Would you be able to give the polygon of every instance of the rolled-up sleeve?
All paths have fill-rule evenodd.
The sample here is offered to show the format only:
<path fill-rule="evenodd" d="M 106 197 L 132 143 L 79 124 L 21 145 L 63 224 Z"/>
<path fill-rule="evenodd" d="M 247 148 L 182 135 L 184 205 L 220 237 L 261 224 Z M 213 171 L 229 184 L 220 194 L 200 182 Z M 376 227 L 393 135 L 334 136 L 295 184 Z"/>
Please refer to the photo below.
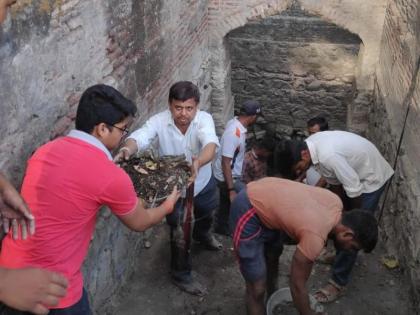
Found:
<path fill-rule="evenodd" d="M 215 127 L 213 119 L 210 114 L 209 114 L 205 112 L 201 112 L 202 114 L 199 122 L 198 131 L 198 136 L 199 140 L 203 147 L 210 143 L 213 143 L 217 145 L 215 146 L 219 146 L 219 142 L 218 138 L 216 134 Z"/>
<path fill-rule="evenodd" d="M 157 131 L 159 127 L 159 120 L 157 116 L 153 116 L 148 120 L 146 122 L 141 128 L 133 132 L 128 138 L 128 139 L 132 139 L 137 142 L 137 146 L 139 151 L 148 148 L 152 141 L 157 135 Z"/>
<path fill-rule="evenodd" d="M 345 190 L 348 197 L 353 198 L 360 196 L 362 194 L 363 186 L 360 180 L 359 176 L 356 172 L 347 162 L 344 158 L 338 155 L 334 155 L 328 159 L 326 164 L 332 168 L 338 180 L 342 185 L 344 190 Z"/>

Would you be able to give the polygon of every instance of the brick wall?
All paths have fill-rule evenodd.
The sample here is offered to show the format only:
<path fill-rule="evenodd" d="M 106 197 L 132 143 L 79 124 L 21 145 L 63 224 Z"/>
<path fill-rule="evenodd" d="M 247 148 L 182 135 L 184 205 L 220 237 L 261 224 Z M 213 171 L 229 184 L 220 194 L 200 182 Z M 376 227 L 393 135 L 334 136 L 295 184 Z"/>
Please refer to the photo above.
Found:
<path fill-rule="evenodd" d="M 24 0 L 14 5 L 11 16 L 0 29 L 0 130 L 2 137 L 0 144 L 0 168 L 18 185 L 23 174 L 25 163 L 33 150 L 46 141 L 63 134 L 72 127 L 78 100 L 82 91 L 90 85 L 101 82 L 115 86 L 137 103 L 140 113 L 136 126 L 167 106 L 168 87 L 176 80 L 192 80 L 198 84 L 202 92 L 202 108 L 212 110 L 219 132 L 233 112 L 231 73 L 231 57 L 226 45 L 226 34 L 252 21 L 260 21 L 267 17 L 282 13 L 295 1 L 289 0 L 140 0 L 99 0 L 95 1 L 67 0 L 48 1 Z M 347 125 L 354 130 L 364 131 L 369 121 L 369 135 L 386 154 L 388 159 L 392 160 L 401 126 L 404 109 L 401 105 L 412 81 L 415 61 L 419 54 L 418 5 L 417 0 L 398 0 L 394 1 L 376 0 L 299 0 L 302 9 L 359 36 L 362 42 L 357 61 L 356 78 L 357 94 L 356 101 L 348 105 Z M 419 297 L 418 273 L 419 253 L 419 175 L 416 169 L 420 153 L 418 141 L 419 84 L 417 80 L 398 171 L 391 193 L 391 201 L 384 220 L 385 235 L 398 253 L 413 282 L 413 292 Z M 94 308 L 99 315 L 112 311 L 113 303 L 105 303 L 126 279 L 133 267 L 130 263 L 132 256 L 140 254 L 139 242 L 142 236 L 128 231 L 105 209 L 101 215 L 85 269 L 85 273 Z M 374 85 L 375 71 L 378 81 Z"/>
<path fill-rule="evenodd" d="M 356 94 L 355 81 L 357 58 L 361 41 L 357 36 L 315 16 L 307 14 L 295 6 L 278 15 L 259 21 L 252 21 L 245 26 L 232 31 L 227 35 L 227 44 L 231 59 L 231 70 L 232 90 L 237 110 L 245 99 L 258 99 L 263 105 L 265 127 L 282 136 L 291 135 L 292 131 L 305 131 L 308 119 L 320 114 L 327 118 L 332 129 L 346 129 L 348 105 L 353 102 Z"/>
<path fill-rule="evenodd" d="M 18 187 L 24 171 L 26 160 L 37 147 L 53 138 L 64 134 L 72 128 L 78 101 L 81 94 L 88 86 L 101 82 L 114 86 L 137 103 L 139 116 L 136 126 L 143 122 L 154 113 L 166 108 L 169 86 L 177 80 L 190 80 L 198 84 L 202 93 L 202 108 L 209 109 L 210 85 L 208 39 L 208 0 L 183 1 L 179 0 L 146 1 L 116 0 L 83 1 L 79 0 L 35 1 L 19 1 L 12 9 L 12 13 L 0 29 L 0 95 L 2 102 L 0 109 L 0 131 L 2 138 L 0 145 L 0 167 Z M 85 277 L 93 308 L 97 314 L 112 313 L 113 303 L 111 299 L 133 270 L 134 256 L 141 254 L 140 246 L 141 234 L 130 232 L 106 209 L 100 213 L 96 231 L 84 269 Z"/>
<path fill-rule="evenodd" d="M 299 4 L 305 12 L 316 15 L 359 36 L 363 43 L 357 66 L 356 81 L 359 94 L 355 99 L 355 103 L 350 103 L 348 107 L 347 122 L 348 129 L 358 132 L 365 132 L 367 125 L 367 115 L 373 89 L 375 63 L 378 61 L 379 45 L 382 32 L 386 0 L 369 1 L 359 0 L 347 0 L 341 1 L 333 0 L 267 1 L 249 0 L 245 1 L 235 0 L 210 0 L 209 13 L 211 61 L 212 78 L 211 83 L 213 88 L 212 95 L 212 110 L 219 130 L 223 129 L 225 123 L 233 114 L 234 101 L 231 92 L 231 62 L 224 38 L 229 32 L 244 25 L 249 21 L 263 19 L 280 13 L 295 3 Z M 358 119 L 353 119 L 354 115 Z"/>
<path fill-rule="evenodd" d="M 420 170 L 418 166 L 420 161 L 419 127 L 420 115 L 420 75 L 416 64 L 420 55 L 420 10 L 417 0 L 398 0 L 389 2 L 387 9 L 381 46 L 379 63 L 376 74 L 377 78 L 375 89 L 375 97 L 369 117 L 369 134 L 380 147 L 388 160 L 394 163 L 400 136 L 404 126 L 404 119 L 409 107 L 409 112 L 395 174 L 387 201 L 381 225 L 384 239 L 390 252 L 399 258 L 406 276 L 411 280 L 411 290 L 418 310 L 420 303 Z"/>

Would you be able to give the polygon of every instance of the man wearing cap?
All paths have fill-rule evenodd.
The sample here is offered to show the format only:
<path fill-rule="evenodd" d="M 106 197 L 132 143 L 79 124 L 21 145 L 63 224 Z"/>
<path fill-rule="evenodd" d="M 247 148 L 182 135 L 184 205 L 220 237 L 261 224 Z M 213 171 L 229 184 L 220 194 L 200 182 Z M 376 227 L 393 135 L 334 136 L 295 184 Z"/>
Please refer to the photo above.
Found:
<path fill-rule="evenodd" d="M 261 106 L 259 102 L 254 100 L 247 100 L 242 105 L 239 116 L 235 117 L 227 122 L 224 132 L 221 139 L 220 147 L 213 165 L 213 172 L 218 184 L 220 195 L 220 203 L 218 213 L 216 217 L 215 232 L 224 235 L 230 235 L 228 223 L 230 203 L 235 197 L 239 186 L 235 186 L 235 182 L 239 182 L 242 174 L 242 168 L 246 147 L 246 138 L 247 128 L 255 123 L 257 119 L 257 115 L 261 114 Z"/>

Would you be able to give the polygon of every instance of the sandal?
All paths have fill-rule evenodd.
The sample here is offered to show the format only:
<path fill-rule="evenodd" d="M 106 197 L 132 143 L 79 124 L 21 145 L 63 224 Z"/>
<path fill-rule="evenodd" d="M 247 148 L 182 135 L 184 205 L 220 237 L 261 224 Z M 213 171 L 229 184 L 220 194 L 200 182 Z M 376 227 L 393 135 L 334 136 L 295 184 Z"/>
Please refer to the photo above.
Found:
<path fill-rule="evenodd" d="M 331 279 L 330 279 L 325 287 L 322 288 L 316 291 L 314 295 L 313 295 L 316 300 L 320 303 L 330 303 L 337 300 L 340 297 L 344 294 L 345 290 L 345 286 L 341 286 Z"/>

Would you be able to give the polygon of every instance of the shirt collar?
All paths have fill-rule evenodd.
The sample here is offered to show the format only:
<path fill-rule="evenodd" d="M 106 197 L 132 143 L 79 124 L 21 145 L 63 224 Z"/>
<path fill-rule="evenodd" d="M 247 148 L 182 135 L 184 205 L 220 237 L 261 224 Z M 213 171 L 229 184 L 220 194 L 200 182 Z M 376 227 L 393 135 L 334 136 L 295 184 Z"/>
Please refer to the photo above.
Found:
<path fill-rule="evenodd" d="M 102 142 L 92 135 L 82 131 L 73 129 L 69 132 L 68 137 L 70 137 L 81 140 L 94 146 L 99 149 L 105 153 L 109 160 L 113 160 L 110 152 L 105 146 Z"/>
<path fill-rule="evenodd" d="M 305 141 L 308 147 L 309 152 L 311 157 L 312 164 L 317 164 L 319 163 L 319 159 L 317 155 L 316 149 L 315 148 L 315 144 L 310 140 L 306 139 Z"/>

